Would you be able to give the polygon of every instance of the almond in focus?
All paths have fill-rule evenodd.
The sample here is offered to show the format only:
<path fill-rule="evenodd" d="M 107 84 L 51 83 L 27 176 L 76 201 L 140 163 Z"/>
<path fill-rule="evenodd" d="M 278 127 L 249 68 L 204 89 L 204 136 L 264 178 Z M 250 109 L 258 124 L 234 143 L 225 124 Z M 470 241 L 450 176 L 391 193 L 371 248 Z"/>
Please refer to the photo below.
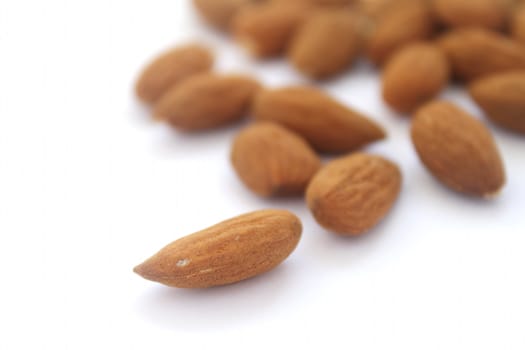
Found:
<path fill-rule="evenodd" d="M 203 46 L 198 44 L 190 44 L 177 47 L 163 53 L 150 63 L 144 70 L 139 77 L 135 87 L 136 93 L 140 100 L 148 104 L 154 103 L 171 88 L 175 86 L 184 80 L 196 74 L 208 71 L 212 68 L 214 62 L 214 58 L 210 50 Z"/>
<path fill-rule="evenodd" d="M 384 130 L 372 120 L 336 101 L 316 88 L 310 87 L 297 86 L 270 90 L 263 90 L 256 97 L 252 112 L 257 121 L 270 121 L 280 124 L 304 137 L 317 151 L 328 153 L 341 153 L 358 149 L 368 144 L 382 139 L 386 136 Z"/>
<path fill-rule="evenodd" d="M 244 117 L 249 109 L 253 98 L 260 88 L 260 84 L 250 77 L 238 75 L 219 75 L 210 73 L 193 76 L 169 91 L 158 101 L 154 108 L 154 114 L 156 119 L 164 121 L 176 128 L 188 131 L 194 131 L 218 127 L 235 122 Z"/>
<path fill-rule="evenodd" d="M 172 287 L 185 288 L 205 288 L 235 283 L 264 273 L 276 267 L 282 262 L 294 251 L 301 237 L 302 225 L 299 219 L 292 213 L 282 210 L 263 210 L 239 216 L 213 226 L 175 241 L 162 249 L 143 263 L 134 268 L 135 272 L 146 279 Z"/>
<path fill-rule="evenodd" d="M 275 196 L 298 195 L 303 194 L 306 187 L 319 168 L 321 163 L 319 158 L 306 141 L 296 134 L 277 124 L 266 122 L 260 122 L 248 127 L 237 136 L 233 144 L 231 155 L 232 164 L 238 175 L 245 185 L 257 194 L 266 197 Z"/>
<path fill-rule="evenodd" d="M 427 104 L 417 111 L 412 123 L 411 134 L 413 143 L 421 161 L 434 176 L 448 187 L 458 192 L 473 196 L 489 198 L 499 193 L 505 183 L 505 172 L 498 148 L 489 130 L 479 121 L 452 103 L 441 101 L 436 101 Z"/>
<path fill-rule="evenodd" d="M 394 163 L 381 157 L 362 153 L 356 153 L 333 161 L 324 166 L 314 178 L 308 187 L 306 196 L 308 205 L 318 223 L 325 228 L 338 234 L 353 236 L 363 234 L 375 226 L 385 217 L 392 207 L 400 193 L 402 178 L 400 170 Z"/>

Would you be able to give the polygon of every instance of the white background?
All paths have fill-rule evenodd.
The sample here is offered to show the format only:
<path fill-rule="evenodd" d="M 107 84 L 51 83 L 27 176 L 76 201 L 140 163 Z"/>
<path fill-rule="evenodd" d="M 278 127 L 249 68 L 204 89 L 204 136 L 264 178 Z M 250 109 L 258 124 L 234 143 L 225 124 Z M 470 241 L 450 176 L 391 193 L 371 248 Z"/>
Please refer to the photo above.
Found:
<path fill-rule="evenodd" d="M 61 0 L 0 0 L 0 273 L 0 349 L 276 349 L 280 348 L 411 349 L 525 349 L 525 155 L 525 139 L 492 127 L 507 165 L 508 184 L 499 199 L 486 202 L 458 196 L 437 183 L 418 162 L 408 137 L 409 122 L 392 114 L 381 102 L 377 73 L 363 62 L 348 75 L 323 85 L 330 94 L 377 119 L 389 132 L 389 139 L 368 149 L 399 162 L 404 174 L 403 194 L 389 217 L 371 233 L 358 239 L 342 239 L 319 228 L 307 211 L 302 199 L 260 200 L 242 186 L 228 164 L 229 144 L 241 125 L 199 135 L 183 135 L 151 121 L 147 110 L 133 98 L 132 85 L 142 65 L 163 49 L 195 38 L 216 48 L 218 71 L 252 72 L 270 87 L 302 81 L 283 61 L 277 60 L 256 64 L 226 38 L 203 26 L 187 1 Z M 236 285 L 206 290 L 174 290 L 144 280 L 133 274 L 131 268 L 172 240 L 241 213 L 269 207 L 288 208 L 304 219 L 303 239 L 291 258 L 271 273 Z M 444 94 L 476 114 L 481 114 L 459 89 Z"/>

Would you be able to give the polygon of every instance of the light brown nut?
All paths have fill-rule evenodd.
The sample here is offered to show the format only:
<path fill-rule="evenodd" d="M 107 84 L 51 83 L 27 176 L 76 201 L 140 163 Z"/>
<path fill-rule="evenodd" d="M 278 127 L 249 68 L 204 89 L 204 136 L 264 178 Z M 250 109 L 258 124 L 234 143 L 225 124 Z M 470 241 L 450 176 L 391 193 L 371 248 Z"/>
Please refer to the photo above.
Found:
<path fill-rule="evenodd" d="M 379 18 L 368 39 L 366 50 L 367 55 L 370 60 L 377 65 L 383 65 L 393 53 L 408 44 L 429 39 L 435 32 L 434 21 L 429 7 L 424 3 L 415 2 L 411 5 L 396 7 Z"/>
<path fill-rule="evenodd" d="M 256 0 L 193 0 L 194 5 L 195 7 L 206 22 L 215 27 L 222 30 L 229 30 L 233 18 L 238 11 L 244 6 L 257 2 Z"/>
<path fill-rule="evenodd" d="M 398 167 L 393 163 L 381 157 L 362 153 L 356 153 L 330 162 L 318 172 L 308 187 L 306 196 L 308 205 L 315 218 L 320 225 L 329 230 L 342 235 L 359 235 L 368 231 L 379 223 L 388 213 L 398 197 L 401 188 L 402 176 Z"/>
<path fill-rule="evenodd" d="M 401 7 L 406 6 L 418 6 L 427 2 L 427 0 L 355 0 L 355 7 L 359 12 L 368 17 L 376 20 L 396 10 Z"/>
<path fill-rule="evenodd" d="M 518 7 L 513 13 L 511 25 L 511 29 L 512 37 L 517 41 L 524 45 L 525 45 L 525 4 Z"/>
<path fill-rule="evenodd" d="M 294 3 L 290 4 L 284 4 L 264 3 L 243 8 L 235 17 L 233 23 L 233 32 L 236 40 L 254 56 L 260 58 L 279 55 L 285 51 L 296 30 L 304 21 L 312 11 L 312 7 L 307 5 L 302 5 Z"/>
<path fill-rule="evenodd" d="M 306 4 L 321 7 L 335 7 L 340 8 L 347 7 L 353 4 L 354 0 L 271 0 L 272 3 L 277 3 L 281 4 L 288 3 L 286 4 L 294 3 L 298 3 L 303 5 Z"/>
<path fill-rule="evenodd" d="M 235 283 L 264 273 L 276 267 L 290 255 L 296 247 L 301 237 L 302 227 L 300 220 L 290 212 L 281 210 L 263 210 L 236 217 L 175 241 L 162 249 L 148 260 L 134 268 L 135 272 L 146 279 L 164 284 L 168 286 L 182 288 L 205 288 Z"/>
<path fill-rule="evenodd" d="M 177 47 L 165 52 L 150 63 L 143 71 L 138 79 L 135 89 L 138 97 L 144 102 L 150 104 L 155 102 L 171 88 L 191 76 L 200 73 L 208 71 L 212 68 L 214 60 L 212 53 L 206 48 L 198 44 L 191 44 L 183 46 Z"/>
<path fill-rule="evenodd" d="M 298 195 L 303 194 L 310 180 L 320 167 L 321 163 L 319 158 L 306 141 L 296 134 L 277 124 L 266 122 L 260 122 L 248 127 L 237 136 L 232 146 L 231 159 L 233 166 L 243 183 L 254 192 L 264 197 L 277 196 Z"/>
<path fill-rule="evenodd" d="M 435 101 L 424 106 L 418 110 L 413 120 L 411 132 L 413 144 L 422 162 L 433 175 L 444 184 L 456 191 L 469 195 L 489 198 L 498 193 L 505 184 L 505 172 L 498 148 L 489 130 L 479 121 L 458 107 L 450 103 L 442 101 Z"/>
<path fill-rule="evenodd" d="M 525 69 L 525 47 L 510 39 L 500 34 L 480 28 L 470 28 L 468 29 L 458 29 L 447 34 L 439 40 L 439 45 L 443 50 L 447 56 L 451 65 L 453 72 L 457 78 L 468 81 L 486 76 L 491 74 L 521 69 Z"/>
<path fill-rule="evenodd" d="M 492 121 L 510 130 L 520 133 L 525 134 L 525 70 L 521 71 L 516 71 L 494 75 L 474 82 L 469 88 L 470 94 Z"/>
<path fill-rule="evenodd" d="M 382 81 L 382 92 L 384 100 L 395 110 L 401 113 L 409 113 L 421 105 L 434 97 L 445 88 L 450 78 L 450 69 L 448 61 L 443 52 L 435 45 L 428 43 L 417 43 L 405 47 L 396 53 L 389 61 L 384 69 Z"/>
<path fill-rule="evenodd" d="M 188 79 L 165 94 L 154 107 L 154 114 L 157 119 L 164 121 L 177 128 L 187 131 L 191 131 L 214 128 L 237 121 L 246 115 L 254 96 L 260 88 L 259 83 L 253 79 L 246 76 L 206 74 L 202 74 Z"/>
<path fill-rule="evenodd" d="M 373 121 L 339 103 L 316 88 L 297 86 L 259 92 L 253 104 L 253 114 L 256 120 L 276 122 L 301 135 L 318 151 L 330 153 L 340 153 L 355 150 L 368 144 L 385 138 L 385 131 Z"/>
<path fill-rule="evenodd" d="M 362 38 L 360 30 L 362 20 L 354 12 L 343 10 L 329 10 L 321 11 L 311 16 L 299 30 L 292 41 L 289 53 L 289 57 L 293 65 L 304 74 L 315 79 L 319 79 L 328 78 L 342 72 L 351 65 L 359 53 L 362 42 Z"/>
<path fill-rule="evenodd" d="M 455 28 L 462 27 L 480 27 L 493 30 L 502 30 L 508 22 L 510 11 L 510 3 L 505 0 L 432 0 L 434 12 L 441 23 L 449 27 Z"/>

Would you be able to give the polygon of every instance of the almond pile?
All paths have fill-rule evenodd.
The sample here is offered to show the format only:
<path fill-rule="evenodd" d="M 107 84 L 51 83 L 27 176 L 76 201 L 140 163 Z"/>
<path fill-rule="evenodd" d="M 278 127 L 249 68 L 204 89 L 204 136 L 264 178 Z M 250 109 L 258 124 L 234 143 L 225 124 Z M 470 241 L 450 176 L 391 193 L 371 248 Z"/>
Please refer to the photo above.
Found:
<path fill-rule="evenodd" d="M 516 134 L 525 134 L 525 1 L 513 0 L 193 0 L 196 9 L 206 23 L 230 36 L 255 59 L 283 56 L 298 71 L 314 82 L 335 77 L 351 71 L 354 62 L 363 57 L 380 70 L 383 101 L 396 113 L 411 118 L 410 133 L 415 152 L 428 172 L 446 187 L 461 194 L 482 199 L 492 198 L 502 190 L 506 181 L 505 166 L 490 127 L 499 127 Z M 363 151 L 366 146 L 387 138 L 387 132 L 372 116 L 340 102 L 312 84 L 266 88 L 252 77 L 231 72 L 223 73 L 214 71 L 214 54 L 202 44 L 193 43 L 171 49 L 152 61 L 144 70 L 136 83 L 136 96 L 151 107 L 152 117 L 182 132 L 197 132 L 225 126 L 246 118 L 253 120 L 233 139 L 230 154 L 231 163 L 239 179 L 247 189 L 262 197 L 302 196 L 316 221 L 325 229 L 344 236 L 362 235 L 377 226 L 390 212 L 402 190 L 403 176 L 399 166 L 382 156 Z M 264 210 L 239 216 L 173 242 L 136 268 L 135 272 L 147 279 L 180 288 L 203 288 L 234 283 L 266 272 L 277 266 L 293 252 L 301 237 L 302 225 L 299 218 L 286 210 Z M 470 96 L 487 118 L 480 120 L 453 103 L 440 99 L 440 95 L 451 83 L 464 84 Z M 323 164 L 326 154 L 333 157 Z"/>

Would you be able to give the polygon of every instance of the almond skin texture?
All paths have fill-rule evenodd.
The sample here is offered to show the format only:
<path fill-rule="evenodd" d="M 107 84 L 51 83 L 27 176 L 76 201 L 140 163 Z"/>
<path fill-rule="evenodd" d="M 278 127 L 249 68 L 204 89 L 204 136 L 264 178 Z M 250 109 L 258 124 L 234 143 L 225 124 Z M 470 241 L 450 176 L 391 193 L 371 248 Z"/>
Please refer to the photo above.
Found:
<path fill-rule="evenodd" d="M 514 39 L 519 42 L 523 45 L 525 45 L 525 5 L 521 5 L 514 13 L 512 19 L 511 28 L 511 32 Z"/>
<path fill-rule="evenodd" d="M 202 17 L 211 25 L 222 30 L 228 30 L 231 24 L 231 22 L 235 14 L 244 6 L 256 2 L 253 0 L 193 0 L 194 5 Z"/>
<path fill-rule="evenodd" d="M 506 0 L 432 0 L 434 12 L 439 20 L 446 26 L 455 28 L 460 27 L 481 27 L 493 30 L 499 30 L 503 29 L 507 22 L 510 11 L 509 4 Z"/>
<path fill-rule="evenodd" d="M 318 223 L 325 228 L 338 234 L 352 236 L 363 234 L 378 224 L 389 211 L 395 202 L 400 192 L 402 177 L 400 170 L 395 164 L 381 157 L 362 153 L 357 153 L 332 161 L 322 168 L 312 181 L 307 190 L 307 202 L 310 209 Z"/>
<path fill-rule="evenodd" d="M 189 77 L 199 73 L 208 71 L 212 68 L 214 60 L 212 53 L 206 48 L 197 44 L 190 44 L 183 46 L 174 48 L 164 53 L 151 62 L 144 70 L 141 74 L 136 84 L 136 95 L 144 102 L 148 104 L 153 104 L 164 94 L 171 88 Z"/>
<path fill-rule="evenodd" d="M 384 71 L 382 81 L 383 98 L 393 109 L 401 113 L 409 113 L 441 92 L 446 86 L 450 78 L 450 68 L 446 57 L 442 51 L 436 46 L 432 44 L 422 43 L 418 43 L 407 46 L 396 53 L 387 64 Z"/>
<path fill-rule="evenodd" d="M 371 120 L 339 103 L 319 90 L 311 87 L 290 87 L 259 92 L 255 100 L 253 110 L 254 117 L 259 121 L 272 121 L 282 125 L 304 137 L 317 151 L 328 153 L 340 153 L 355 150 L 365 145 L 384 138 L 385 134 L 382 128 Z"/>
<path fill-rule="evenodd" d="M 418 110 L 413 121 L 411 132 L 413 142 L 420 159 L 431 173 L 444 184 L 456 191 L 469 195 L 489 198 L 498 193 L 505 184 L 505 172 L 498 148 L 489 130 L 479 121 L 451 103 L 442 101 L 435 101 L 424 106 Z"/>
<path fill-rule="evenodd" d="M 434 33 L 434 21 L 429 8 L 423 3 L 413 2 L 412 5 L 400 6 L 395 8 L 379 18 L 374 29 L 368 39 L 366 52 L 369 59 L 374 63 L 379 66 L 386 62 L 393 53 L 408 44 L 429 39 Z"/>
<path fill-rule="evenodd" d="M 319 79 L 328 78 L 342 72 L 352 64 L 359 52 L 362 39 L 360 33 L 359 17 L 350 11 L 332 10 L 330 11 L 321 11 L 309 18 L 301 28 L 293 39 L 289 55 L 290 60 L 297 69 L 304 74 L 314 79 Z"/>
<path fill-rule="evenodd" d="M 479 28 L 469 28 L 456 30 L 449 33 L 439 40 L 439 45 L 443 50 L 447 56 L 451 65 L 454 75 L 461 80 L 469 81 L 493 74 L 505 72 L 514 70 L 525 69 L 525 47 L 514 41 L 507 38 L 500 34 Z"/>
<path fill-rule="evenodd" d="M 223 76 L 212 74 L 203 74 L 189 78 L 166 93 L 155 106 L 154 114 L 157 119 L 165 121 L 176 128 L 189 131 L 193 131 L 213 128 L 221 126 L 237 121 L 246 115 L 254 96 L 260 88 L 260 84 L 251 78 L 243 76 Z"/>
<path fill-rule="evenodd" d="M 302 227 L 300 220 L 290 212 L 282 210 L 263 210 L 236 217 L 175 241 L 162 249 L 148 260 L 134 268 L 134 272 L 146 279 L 173 287 L 184 288 L 205 288 L 235 283 L 264 273 L 276 267 L 290 255 L 296 247 L 301 237 Z"/>
<path fill-rule="evenodd" d="M 306 141 L 296 134 L 277 124 L 266 122 L 260 122 L 248 127 L 237 136 L 233 144 L 231 155 L 232 164 L 238 175 L 245 185 L 256 193 L 264 197 L 295 195 L 302 195 L 310 180 L 320 168 L 321 163 L 319 158 Z"/>
<path fill-rule="evenodd" d="M 525 71 L 520 71 L 505 73 L 492 76 L 476 81 L 470 86 L 469 90 L 472 97 L 478 104 L 492 121 L 510 130 L 523 134 L 525 134 Z"/>
<path fill-rule="evenodd" d="M 254 5 L 245 8 L 236 15 L 233 24 L 233 32 L 237 41 L 250 52 L 253 56 L 262 58 L 280 55 L 284 52 L 297 29 L 306 19 L 311 12 L 312 7 L 308 5 L 301 5 L 296 3 L 286 4 L 263 3 Z"/>

